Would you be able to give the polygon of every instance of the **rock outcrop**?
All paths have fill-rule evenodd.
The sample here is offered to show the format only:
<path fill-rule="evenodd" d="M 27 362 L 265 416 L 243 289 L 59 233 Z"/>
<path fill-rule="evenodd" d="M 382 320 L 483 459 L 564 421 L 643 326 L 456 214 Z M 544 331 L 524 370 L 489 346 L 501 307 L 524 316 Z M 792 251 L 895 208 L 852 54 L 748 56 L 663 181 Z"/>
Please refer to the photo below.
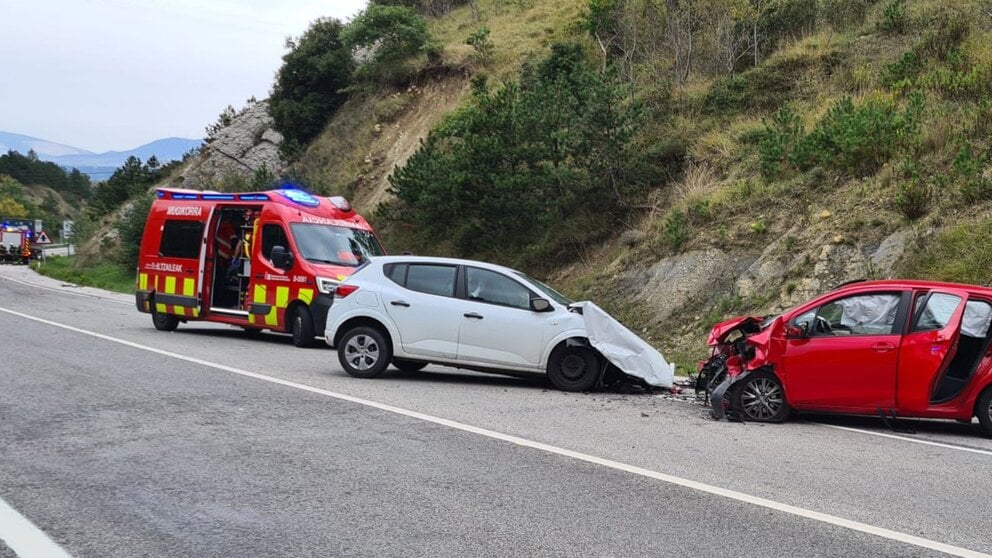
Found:
<path fill-rule="evenodd" d="M 200 152 L 179 174 L 174 186 L 195 189 L 216 189 L 241 180 L 249 180 L 261 169 L 265 169 L 274 176 L 279 176 L 287 166 L 278 153 L 283 137 L 273 127 L 273 121 L 268 112 L 268 102 L 260 101 L 250 105 L 232 119 L 230 124 L 216 132 L 211 141 L 203 146 Z"/>

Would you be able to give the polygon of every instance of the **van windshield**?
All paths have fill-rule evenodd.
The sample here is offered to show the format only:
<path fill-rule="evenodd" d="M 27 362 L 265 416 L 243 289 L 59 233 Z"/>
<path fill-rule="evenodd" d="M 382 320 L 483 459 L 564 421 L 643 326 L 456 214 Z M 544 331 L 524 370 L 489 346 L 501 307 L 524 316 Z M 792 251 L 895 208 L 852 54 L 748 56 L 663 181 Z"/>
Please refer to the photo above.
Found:
<path fill-rule="evenodd" d="M 369 231 L 338 226 L 300 223 L 292 223 L 290 226 L 295 243 L 302 257 L 310 262 L 352 267 L 356 267 L 367 261 L 370 257 L 383 255 L 384 251 L 375 236 Z"/>

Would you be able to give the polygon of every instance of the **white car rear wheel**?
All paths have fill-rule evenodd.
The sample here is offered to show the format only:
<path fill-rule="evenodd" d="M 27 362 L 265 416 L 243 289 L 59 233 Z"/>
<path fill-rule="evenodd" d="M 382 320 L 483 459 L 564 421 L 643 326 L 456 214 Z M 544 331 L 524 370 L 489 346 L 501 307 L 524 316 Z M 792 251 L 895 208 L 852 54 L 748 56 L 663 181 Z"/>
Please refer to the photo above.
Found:
<path fill-rule="evenodd" d="M 380 330 L 371 327 L 361 326 L 350 330 L 343 335 L 338 346 L 339 361 L 345 372 L 352 376 L 362 378 L 373 378 L 381 374 L 390 364 L 392 354 L 390 342 Z"/>

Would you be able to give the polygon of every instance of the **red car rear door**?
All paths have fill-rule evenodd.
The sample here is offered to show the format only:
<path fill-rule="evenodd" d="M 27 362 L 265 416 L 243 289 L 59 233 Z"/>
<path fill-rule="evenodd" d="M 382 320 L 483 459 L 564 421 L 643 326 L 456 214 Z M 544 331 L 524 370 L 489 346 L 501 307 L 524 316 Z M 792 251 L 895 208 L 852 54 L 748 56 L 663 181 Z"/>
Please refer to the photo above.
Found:
<path fill-rule="evenodd" d="M 918 294 L 914 301 L 912 320 L 909 332 L 905 336 L 900 347 L 896 412 L 922 411 L 928 407 L 934 384 L 953 359 L 957 348 L 963 315 L 968 298 L 967 291 L 952 289 L 938 289 Z"/>

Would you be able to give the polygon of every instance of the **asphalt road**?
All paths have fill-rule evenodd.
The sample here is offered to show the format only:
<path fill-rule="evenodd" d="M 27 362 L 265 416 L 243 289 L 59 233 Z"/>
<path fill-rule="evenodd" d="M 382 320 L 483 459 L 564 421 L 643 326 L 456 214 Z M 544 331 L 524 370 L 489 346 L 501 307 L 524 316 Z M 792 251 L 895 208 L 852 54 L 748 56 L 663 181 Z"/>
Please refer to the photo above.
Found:
<path fill-rule="evenodd" d="M 174 334 L 154 331 L 149 316 L 135 311 L 131 297 L 75 287 L 38 277 L 24 267 L 0 266 L 0 338 L 5 352 L 0 369 L 0 500 L 38 530 L 18 531 L 0 521 L 0 558 L 31 537 L 46 537 L 73 556 L 853 556 L 911 556 L 992 554 L 992 522 L 989 517 L 992 441 L 978 436 L 973 425 L 932 421 L 905 422 L 915 433 L 893 433 L 871 418 L 808 417 L 778 426 L 709 421 L 699 404 L 643 394 L 568 394 L 549 390 L 542 383 L 435 368 L 412 376 L 394 372 L 375 380 L 357 380 L 342 373 L 330 348 L 296 350 L 287 337 L 269 333 L 250 341 L 232 327 L 184 323 Z"/>

